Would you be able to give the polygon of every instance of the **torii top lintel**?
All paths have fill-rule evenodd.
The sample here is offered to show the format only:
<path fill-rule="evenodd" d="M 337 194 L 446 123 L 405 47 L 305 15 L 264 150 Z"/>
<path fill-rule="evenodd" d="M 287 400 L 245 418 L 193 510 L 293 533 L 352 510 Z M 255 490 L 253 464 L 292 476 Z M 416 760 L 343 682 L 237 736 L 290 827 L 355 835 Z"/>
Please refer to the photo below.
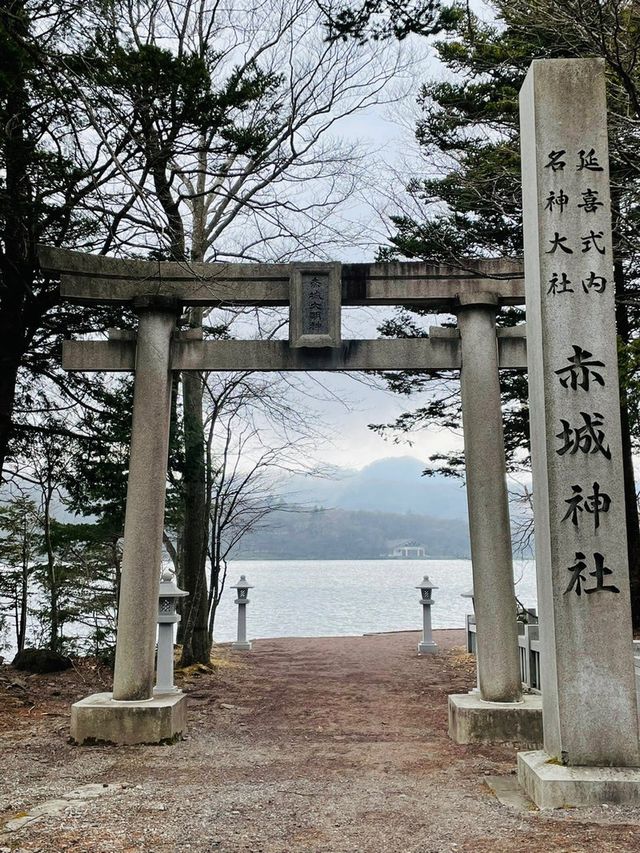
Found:
<path fill-rule="evenodd" d="M 123 304 L 140 297 L 159 297 L 175 299 L 186 306 L 235 304 L 275 306 L 289 304 L 291 274 L 294 270 L 317 271 L 333 268 L 340 272 L 343 306 L 382 305 L 418 305 L 445 310 L 459 303 L 460 298 L 482 293 L 493 293 L 501 305 L 524 305 L 524 275 L 521 261 L 509 259 L 473 259 L 461 261 L 459 266 L 439 266 L 418 262 L 332 264 L 314 263 L 269 264 L 229 263 L 183 263 L 120 259 L 42 246 L 38 250 L 41 270 L 59 278 L 62 298 L 81 303 L 111 302 Z"/>

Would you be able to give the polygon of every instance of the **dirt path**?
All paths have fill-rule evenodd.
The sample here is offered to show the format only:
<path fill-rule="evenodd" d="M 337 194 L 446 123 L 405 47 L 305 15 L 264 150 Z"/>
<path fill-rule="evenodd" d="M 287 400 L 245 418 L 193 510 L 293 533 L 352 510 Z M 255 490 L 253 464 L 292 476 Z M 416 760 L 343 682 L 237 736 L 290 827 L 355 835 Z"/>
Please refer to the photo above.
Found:
<path fill-rule="evenodd" d="M 500 805 L 484 781 L 487 775 L 511 775 L 515 767 L 515 749 L 504 747 L 460 747 L 449 741 L 446 731 L 446 694 L 467 691 L 473 682 L 473 660 L 461 651 L 462 631 L 435 632 L 442 651 L 435 656 L 416 656 L 417 634 L 408 633 L 349 638 L 261 640 L 250 654 L 233 653 L 223 646 L 217 670 L 186 673 L 183 686 L 189 694 L 191 728 L 188 739 L 170 747 L 77 748 L 68 743 L 68 702 L 106 686 L 100 671 L 86 667 L 56 676 L 33 676 L 19 683 L 8 666 L 0 670 L 0 825 L 39 804 L 62 796 L 87 783 L 129 783 L 124 787 L 113 785 L 95 800 L 69 799 L 59 815 L 47 816 L 15 833 L 0 835 L 0 850 L 97 852 L 134 851 L 153 853 L 189 850 L 228 853 L 426 853 L 499 853 L 563 851 L 572 853 L 640 850 L 640 809 L 606 808 L 545 813 Z"/>

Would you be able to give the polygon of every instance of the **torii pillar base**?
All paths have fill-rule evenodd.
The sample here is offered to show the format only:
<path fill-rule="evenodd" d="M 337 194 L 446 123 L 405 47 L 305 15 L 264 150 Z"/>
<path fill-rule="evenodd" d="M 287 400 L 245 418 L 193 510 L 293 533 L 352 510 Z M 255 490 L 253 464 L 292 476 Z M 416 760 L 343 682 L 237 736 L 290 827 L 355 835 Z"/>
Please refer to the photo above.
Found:
<path fill-rule="evenodd" d="M 111 693 L 100 693 L 89 696 L 71 705 L 71 738 L 77 745 L 103 743 L 122 745 L 145 744 L 166 744 L 180 740 L 187 728 L 186 695 L 180 692 L 154 695 L 151 699 L 140 701 L 116 701 Z"/>
<path fill-rule="evenodd" d="M 543 741 L 542 716 L 542 696 L 534 694 L 523 694 L 521 700 L 513 703 L 484 701 L 477 693 L 449 695 L 449 737 L 458 744 L 481 743 L 505 743 L 518 744 L 525 748 L 532 749 L 541 746 Z"/>
<path fill-rule="evenodd" d="M 519 752 L 517 758 L 518 781 L 526 793 L 539 808 L 561 808 L 600 805 L 604 803 L 636 805 L 640 805 L 640 768 L 626 767 L 563 766 L 545 752 L 541 750 L 529 752 Z"/>

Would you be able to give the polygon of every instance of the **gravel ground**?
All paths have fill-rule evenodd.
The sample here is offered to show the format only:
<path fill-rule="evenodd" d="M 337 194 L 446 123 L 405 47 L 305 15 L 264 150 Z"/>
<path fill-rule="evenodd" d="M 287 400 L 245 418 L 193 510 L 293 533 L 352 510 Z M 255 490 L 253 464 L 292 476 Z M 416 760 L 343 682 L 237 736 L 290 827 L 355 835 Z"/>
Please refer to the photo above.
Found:
<path fill-rule="evenodd" d="M 197 851 L 228 853 L 436 853 L 511 853 L 515 851 L 579 853 L 640 850 L 640 809 L 616 807 L 549 812 L 501 805 L 486 784 L 487 776 L 514 776 L 515 747 L 457 746 L 447 738 L 447 693 L 467 691 L 473 682 L 474 660 L 463 652 L 461 631 L 435 631 L 440 653 L 419 658 L 416 653 L 417 633 L 401 633 L 348 638 L 281 639 L 257 641 L 251 654 L 233 653 L 225 646 L 217 647 L 214 669 L 195 667 L 180 676 L 189 698 L 190 733 L 183 742 L 163 747 L 76 747 L 68 743 L 69 702 L 108 686 L 107 673 L 86 660 L 65 674 L 26 677 L 6 666 L 0 668 L 0 853 L 10 850 L 87 853 Z M 15 832 L 2 831 L 8 822 L 54 799 L 61 802 L 49 813 Z"/>

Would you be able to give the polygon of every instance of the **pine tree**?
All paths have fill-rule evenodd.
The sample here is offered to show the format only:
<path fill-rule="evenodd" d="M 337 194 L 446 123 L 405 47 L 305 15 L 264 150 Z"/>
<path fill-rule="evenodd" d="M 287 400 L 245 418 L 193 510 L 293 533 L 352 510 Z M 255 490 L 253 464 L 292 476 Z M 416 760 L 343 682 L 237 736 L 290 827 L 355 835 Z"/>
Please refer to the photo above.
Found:
<path fill-rule="evenodd" d="M 419 98 L 422 114 L 415 133 L 431 176 L 411 181 L 407 187 L 413 213 L 391 217 L 396 230 L 390 245 L 379 252 L 382 259 L 402 257 L 459 265 L 464 257 L 520 256 L 522 252 L 518 94 L 532 59 L 602 55 L 607 68 L 617 316 L 620 351 L 626 509 L 635 626 L 640 626 L 640 538 L 631 452 L 640 446 L 637 380 L 639 315 L 636 283 L 640 274 L 635 247 L 640 219 L 640 75 L 636 59 L 640 52 L 640 16 L 636 5 L 616 0 L 569 0 L 561 6 L 551 0 L 532 3 L 496 1 L 492 5 L 497 17 L 493 23 L 482 22 L 465 5 L 453 4 L 446 37 L 435 45 L 440 59 L 455 76 L 451 80 L 423 85 Z M 507 461 L 510 468 L 528 464 L 528 438 L 527 379 L 503 371 L 502 382 Z M 459 427 L 461 418 L 458 389 L 445 374 L 427 405 L 402 416 L 392 424 L 375 425 L 379 432 L 409 431 L 430 424 Z M 403 312 L 381 328 L 383 333 L 392 335 L 412 333 L 421 325 L 414 312 Z M 390 387 L 402 394 L 434 385 L 426 376 L 389 377 Z M 431 462 L 446 473 L 461 473 L 464 460 L 459 453 L 432 456 Z M 524 318 L 523 311 L 503 310 L 498 321 L 511 325 Z"/>

